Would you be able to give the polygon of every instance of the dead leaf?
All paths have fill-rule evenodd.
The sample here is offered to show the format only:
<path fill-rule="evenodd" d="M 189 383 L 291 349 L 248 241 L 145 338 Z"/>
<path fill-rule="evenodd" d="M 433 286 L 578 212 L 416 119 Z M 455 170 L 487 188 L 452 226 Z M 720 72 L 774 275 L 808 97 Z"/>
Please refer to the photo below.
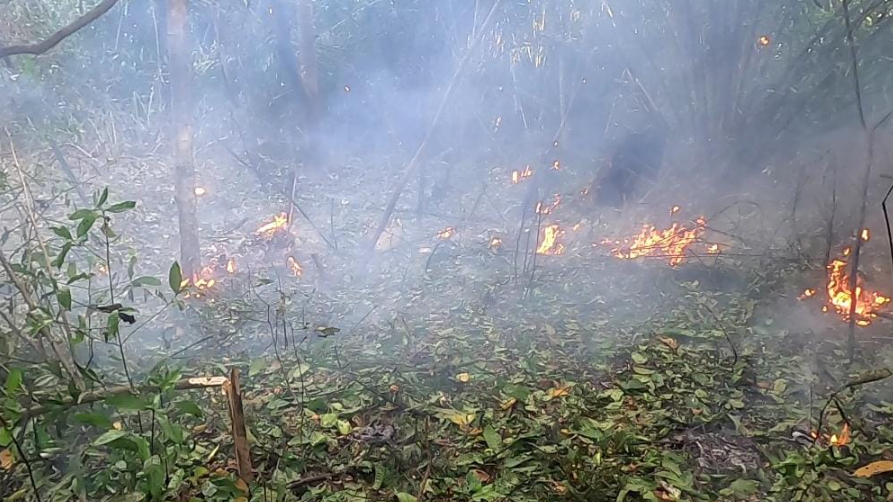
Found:
<path fill-rule="evenodd" d="M 473 475 L 479 479 L 482 483 L 487 483 L 491 478 L 491 476 L 486 472 L 482 470 L 477 469 L 473 469 L 475 470 L 472 470 Z"/>
<path fill-rule="evenodd" d="M 248 493 L 248 486 L 246 482 L 242 479 L 240 478 L 235 481 L 235 485 L 237 489 L 238 489 L 244 493 Z"/>
<path fill-rule="evenodd" d="M 467 383 L 471 380 L 472 376 L 468 373 L 461 373 L 455 376 L 456 380 L 462 383 Z"/>
<path fill-rule="evenodd" d="M 517 402 L 517 398 L 509 398 L 507 399 L 502 401 L 500 407 L 502 411 L 507 411 L 513 407 Z"/>
<path fill-rule="evenodd" d="M 868 464 L 858 469 L 853 473 L 855 477 L 864 478 L 872 477 L 878 474 L 889 472 L 893 472 L 893 461 L 885 460 L 880 460 Z"/>
<path fill-rule="evenodd" d="M 8 471 L 13 467 L 14 463 L 14 457 L 12 453 L 9 449 L 5 449 L 0 452 L 0 468 Z"/>
<path fill-rule="evenodd" d="M 668 337 L 658 337 L 659 341 L 671 349 L 671 350 L 676 351 L 679 346 L 678 341 L 672 338 Z"/>

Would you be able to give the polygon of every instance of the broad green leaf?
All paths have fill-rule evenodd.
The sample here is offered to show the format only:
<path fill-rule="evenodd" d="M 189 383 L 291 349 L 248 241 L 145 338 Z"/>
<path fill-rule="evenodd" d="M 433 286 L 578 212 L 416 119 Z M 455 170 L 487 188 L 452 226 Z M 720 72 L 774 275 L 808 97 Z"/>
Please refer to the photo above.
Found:
<path fill-rule="evenodd" d="M 202 417 L 203 413 L 199 406 L 194 402 L 190 400 L 182 400 L 175 403 L 176 407 L 182 412 L 198 417 Z"/>
<path fill-rule="evenodd" d="M 103 415 L 96 413 L 78 413 L 73 416 L 74 420 L 79 423 L 109 430 L 113 429 L 113 425 L 109 418 Z"/>
<path fill-rule="evenodd" d="M 93 210 L 89 209 L 79 209 L 69 216 L 69 219 L 74 221 L 83 219 L 89 216 L 93 216 L 95 220 L 95 215 Z"/>
<path fill-rule="evenodd" d="M 120 317 L 118 311 L 115 311 L 109 314 L 107 322 L 107 341 L 116 338 L 119 334 Z"/>
<path fill-rule="evenodd" d="M 86 236 L 89 231 L 92 227 L 95 222 L 96 218 L 95 214 L 91 212 L 91 213 L 82 218 L 76 229 L 76 236 L 79 238 Z"/>
<path fill-rule="evenodd" d="M 113 205 L 106 209 L 107 212 L 112 213 L 120 213 L 134 208 L 137 202 L 134 201 L 125 201 Z"/>
<path fill-rule="evenodd" d="M 23 373 L 20 369 L 16 368 L 11 368 L 8 373 L 4 388 L 7 396 L 14 396 L 21 386 L 23 378 Z"/>
<path fill-rule="evenodd" d="M 144 399 L 137 395 L 126 393 L 112 396 L 105 399 L 105 401 L 108 405 L 116 408 L 119 410 L 126 410 L 137 411 L 146 409 L 148 407 L 148 403 Z"/>
<path fill-rule="evenodd" d="M 417 498 L 414 496 L 410 494 L 403 492 L 399 492 L 396 494 L 396 498 L 398 502 L 417 502 Z"/>
<path fill-rule="evenodd" d="M 146 476 L 146 481 L 148 488 L 153 500 L 161 500 L 165 485 L 165 472 L 160 459 L 157 455 L 154 455 L 144 462 L 143 471 Z"/>
<path fill-rule="evenodd" d="M 267 361 L 261 358 L 256 358 L 251 361 L 249 368 L 249 376 L 254 376 L 262 373 L 266 369 L 268 365 Z"/>
<path fill-rule="evenodd" d="M 181 268 L 178 262 L 175 261 L 172 265 L 169 271 L 169 285 L 173 293 L 178 294 L 182 291 L 182 275 Z"/>
<path fill-rule="evenodd" d="M 496 451 L 500 449 L 502 445 L 502 439 L 499 433 L 491 426 L 487 425 L 483 430 L 483 436 L 489 448 Z"/>
<path fill-rule="evenodd" d="M 70 289 L 64 288 L 57 291 L 57 299 L 61 307 L 66 311 L 70 311 L 72 307 L 72 300 L 71 293 Z"/>
<path fill-rule="evenodd" d="M 161 281 L 154 277 L 148 276 L 142 276 L 137 278 L 132 281 L 132 286 L 134 287 L 157 286 L 161 286 Z"/>
<path fill-rule="evenodd" d="M 115 441 L 126 437 L 130 435 L 129 431 L 123 430 L 109 430 L 98 437 L 93 443 L 96 446 L 100 446 L 109 444 Z"/>
<path fill-rule="evenodd" d="M 72 240 L 72 236 L 68 228 L 64 227 L 51 227 L 51 231 L 58 236 L 64 239 Z"/>

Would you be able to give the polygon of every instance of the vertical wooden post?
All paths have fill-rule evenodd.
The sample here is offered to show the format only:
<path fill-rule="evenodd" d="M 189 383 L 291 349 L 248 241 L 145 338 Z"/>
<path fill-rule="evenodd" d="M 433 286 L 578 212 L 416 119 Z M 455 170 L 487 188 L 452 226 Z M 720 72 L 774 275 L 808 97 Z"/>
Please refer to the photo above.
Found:
<path fill-rule="evenodd" d="M 237 367 L 231 370 L 229 381 L 225 384 L 225 388 L 228 398 L 234 444 L 235 454 L 240 478 L 247 483 L 253 481 L 253 473 L 247 436 L 239 379 L 239 373 Z"/>

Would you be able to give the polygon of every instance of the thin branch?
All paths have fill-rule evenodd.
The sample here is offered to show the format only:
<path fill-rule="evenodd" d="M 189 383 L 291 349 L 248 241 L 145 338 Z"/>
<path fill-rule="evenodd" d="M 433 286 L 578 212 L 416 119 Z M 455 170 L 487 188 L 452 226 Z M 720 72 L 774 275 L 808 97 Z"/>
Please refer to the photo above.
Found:
<path fill-rule="evenodd" d="M 46 39 L 38 43 L 0 47 L 0 59 L 16 55 L 26 54 L 37 55 L 43 54 L 51 49 L 68 37 L 90 24 L 115 6 L 118 0 L 104 0 L 88 12 L 56 32 Z"/>

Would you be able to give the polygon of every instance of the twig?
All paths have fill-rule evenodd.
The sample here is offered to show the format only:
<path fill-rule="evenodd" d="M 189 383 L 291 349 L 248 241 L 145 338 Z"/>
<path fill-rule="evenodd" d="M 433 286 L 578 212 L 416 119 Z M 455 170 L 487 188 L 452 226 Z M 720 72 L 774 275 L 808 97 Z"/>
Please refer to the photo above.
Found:
<path fill-rule="evenodd" d="M 831 394 L 826 402 L 823 406 L 820 412 L 816 432 L 817 432 L 813 442 L 817 442 L 820 436 L 822 428 L 824 424 L 824 419 L 825 413 L 832 402 L 837 401 L 839 394 L 846 390 L 850 390 L 860 386 L 886 379 L 893 375 L 890 370 L 886 369 L 871 371 L 864 374 L 859 378 L 853 381 L 849 382 L 845 385 Z"/>
<path fill-rule="evenodd" d="M 2 427 L 10 432 L 10 437 L 17 451 L 19 456 L 25 464 L 34 493 L 35 498 L 38 502 L 42 502 L 31 464 L 27 456 L 20 443 L 16 437 L 14 431 L 8 425 L 0 414 L 0 427 Z"/>
<path fill-rule="evenodd" d="M 59 30 L 43 41 L 34 44 L 16 45 L 0 47 L 0 59 L 15 55 L 26 54 L 38 55 L 43 54 L 57 45 L 66 38 L 70 36 L 91 23 L 100 17 L 108 11 L 116 4 L 118 0 L 104 0 L 90 11 Z"/>
<path fill-rule="evenodd" d="M 724 325 L 712 309 L 705 303 L 700 303 L 712 316 L 723 334 L 729 345 L 733 353 L 733 361 L 732 366 L 736 365 L 739 359 L 739 355 L 736 347 L 726 329 L 725 329 Z"/>

